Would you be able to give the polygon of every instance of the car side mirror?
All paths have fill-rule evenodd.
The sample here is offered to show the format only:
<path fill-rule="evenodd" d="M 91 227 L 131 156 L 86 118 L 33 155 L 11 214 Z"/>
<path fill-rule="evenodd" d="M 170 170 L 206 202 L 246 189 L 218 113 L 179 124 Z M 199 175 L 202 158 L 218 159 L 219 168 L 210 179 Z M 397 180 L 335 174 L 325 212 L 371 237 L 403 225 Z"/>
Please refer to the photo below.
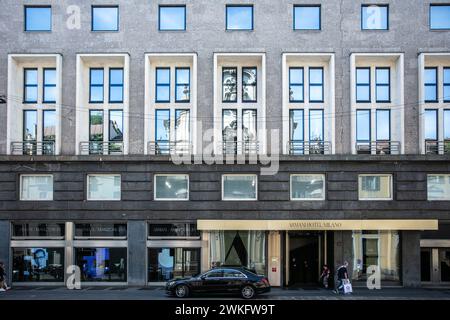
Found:
<path fill-rule="evenodd" d="M 205 280 L 207 278 L 205 277 L 207 276 L 204 275 L 200 276 L 201 281 L 202 280 Z"/>

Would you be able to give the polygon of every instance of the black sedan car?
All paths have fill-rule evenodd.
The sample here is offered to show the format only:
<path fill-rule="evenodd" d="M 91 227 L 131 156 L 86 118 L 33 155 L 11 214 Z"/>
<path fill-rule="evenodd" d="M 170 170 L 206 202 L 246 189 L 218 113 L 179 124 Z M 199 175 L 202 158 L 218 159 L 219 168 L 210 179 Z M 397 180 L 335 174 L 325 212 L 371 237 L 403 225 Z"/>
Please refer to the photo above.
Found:
<path fill-rule="evenodd" d="M 185 298 L 194 293 L 219 293 L 240 294 L 243 299 L 251 299 L 257 294 L 264 293 L 270 291 L 270 285 L 267 278 L 256 274 L 244 268 L 225 267 L 215 268 L 197 276 L 191 278 L 181 279 L 176 279 L 168 281 L 166 285 L 166 292 L 171 295 L 181 298 Z"/>

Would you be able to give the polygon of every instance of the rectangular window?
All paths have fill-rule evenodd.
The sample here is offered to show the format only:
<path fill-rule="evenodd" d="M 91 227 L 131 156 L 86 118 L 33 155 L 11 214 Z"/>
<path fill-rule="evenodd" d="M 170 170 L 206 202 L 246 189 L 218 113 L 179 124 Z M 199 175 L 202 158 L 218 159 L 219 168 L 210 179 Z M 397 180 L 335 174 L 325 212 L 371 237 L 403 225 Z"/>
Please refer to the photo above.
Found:
<path fill-rule="evenodd" d="M 303 154 L 304 152 L 304 109 L 292 109 L 289 111 L 290 125 L 290 154 Z"/>
<path fill-rule="evenodd" d="M 362 30 L 389 30 L 389 5 L 362 5 L 361 12 L 361 26 Z"/>
<path fill-rule="evenodd" d="M 294 15 L 293 13 L 294 21 L 294 27 L 293 25 L 294 30 L 321 30 L 321 5 L 316 6 L 314 5 L 308 6 L 294 5 Z"/>
<path fill-rule="evenodd" d="M 175 248 L 148 248 L 148 282 L 164 282 L 172 279 L 187 278 L 192 277 L 199 274 L 201 262 L 200 248 Z"/>
<path fill-rule="evenodd" d="M 388 174 L 384 175 L 382 174 L 374 175 L 368 174 L 359 175 L 359 200 L 392 200 L 392 175 Z"/>
<path fill-rule="evenodd" d="M 450 174 L 431 174 L 427 176 L 427 186 L 428 200 L 443 200 L 450 201 Z"/>
<path fill-rule="evenodd" d="M 324 141 L 324 110 L 322 109 L 310 109 L 309 112 L 309 141 L 312 142 L 319 142 Z"/>
<path fill-rule="evenodd" d="M 222 112 L 222 137 L 225 144 L 226 148 L 236 148 L 237 136 L 237 110 L 233 109 L 223 109 Z"/>
<path fill-rule="evenodd" d="M 33 248 L 12 248 L 12 281 L 16 283 L 21 282 L 37 282 L 41 283 L 46 282 L 57 282 L 64 283 L 64 276 L 65 272 L 64 267 L 64 256 L 65 248 L 35 247 Z"/>
<path fill-rule="evenodd" d="M 24 110 L 23 113 L 23 141 L 36 141 L 37 133 L 37 111 L 35 110 Z"/>
<path fill-rule="evenodd" d="M 127 223 L 114 223 L 102 222 L 100 223 L 75 223 L 75 238 L 78 239 L 82 238 L 87 239 L 105 239 L 116 238 L 127 239 Z"/>
<path fill-rule="evenodd" d="M 123 141 L 123 110 L 109 110 L 109 141 L 119 141 L 119 142 Z"/>
<path fill-rule="evenodd" d="M 176 109 L 175 112 L 175 137 L 176 143 L 189 143 L 190 141 L 190 110 L 186 109 Z"/>
<path fill-rule="evenodd" d="M 53 175 L 20 175 L 20 200 L 25 201 L 49 201 L 53 200 Z"/>
<path fill-rule="evenodd" d="M 88 174 L 87 177 L 87 200 L 106 200 L 117 201 L 121 199 L 121 176 L 117 174 Z"/>
<path fill-rule="evenodd" d="M 161 174 L 156 174 L 154 177 L 155 200 L 189 200 L 189 175 L 185 174 L 171 174 L 167 175 Z"/>
<path fill-rule="evenodd" d="M 255 67 L 243 67 L 242 70 L 242 102 L 257 102 L 257 68 Z"/>
<path fill-rule="evenodd" d="M 104 72 L 103 68 L 90 68 L 90 83 L 89 102 L 92 103 L 103 103 L 104 97 Z"/>
<path fill-rule="evenodd" d="M 223 174 L 222 177 L 222 200 L 257 200 L 257 175 L 241 175 Z"/>
<path fill-rule="evenodd" d="M 52 13 L 51 6 L 25 6 L 25 31 L 51 31 L 52 27 Z"/>
<path fill-rule="evenodd" d="M 123 68 L 110 68 L 109 71 L 109 102 L 112 103 L 123 103 L 123 95 L 124 79 Z"/>
<path fill-rule="evenodd" d="M 226 30 L 253 30 L 253 6 L 243 5 L 226 5 Z"/>
<path fill-rule="evenodd" d="M 361 103 L 366 103 L 371 102 L 370 85 L 370 68 L 366 67 L 364 68 L 356 68 L 356 102 Z"/>
<path fill-rule="evenodd" d="M 444 139 L 448 144 L 448 140 L 450 140 L 450 109 L 445 109 L 444 112 L 443 120 L 444 122 Z"/>
<path fill-rule="evenodd" d="M 159 143 L 168 143 L 170 139 L 170 110 L 168 109 L 157 109 L 155 112 L 156 117 L 155 122 L 155 141 Z"/>
<path fill-rule="evenodd" d="M 325 175 L 321 174 L 295 174 L 291 176 L 291 200 L 325 200 Z"/>
<path fill-rule="evenodd" d="M 237 68 L 235 67 L 223 67 L 222 70 L 222 101 L 225 102 L 237 102 Z"/>
<path fill-rule="evenodd" d="M 424 135 L 426 140 L 436 141 L 438 138 L 438 110 L 434 109 L 428 109 L 424 111 L 425 123 L 424 128 L 425 132 Z"/>
<path fill-rule="evenodd" d="M 388 103 L 391 100 L 390 95 L 390 68 L 376 68 L 375 82 L 376 84 L 376 102 Z"/>
<path fill-rule="evenodd" d="M 89 141 L 103 141 L 103 126 L 104 122 L 103 117 L 103 110 L 89 110 Z"/>
<path fill-rule="evenodd" d="M 156 239 L 157 238 L 162 239 L 173 238 L 171 239 L 184 238 L 200 238 L 200 232 L 197 228 L 196 223 L 182 222 L 175 222 L 171 223 L 148 223 L 148 237 L 152 239 Z"/>
<path fill-rule="evenodd" d="M 253 141 L 257 141 L 257 110 L 255 109 L 243 109 L 242 112 L 242 134 L 243 140 L 244 142 Z"/>
<path fill-rule="evenodd" d="M 450 67 L 445 67 L 443 70 L 443 101 L 446 102 L 450 102 Z"/>
<path fill-rule="evenodd" d="M 92 31 L 119 31 L 119 6 L 92 6 Z"/>
<path fill-rule="evenodd" d="M 113 248 L 97 247 L 95 248 L 74 248 L 75 256 L 75 264 L 81 269 L 81 282 L 127 282 L 127 248 Z"/>
<path fill-rule="evenodd" d="M 371 141 L 371 110 L 369 109 L 360 109 L 356 111 L 356 138 L 357 142 L 367 142 Z"/>
<path fill-rule="evenodd" d="M 175 84 L 176 88 L 175 89 L 176 91 L 175 102 L 179 103 L 183 103 L 190 102 L 190 68 L 186 67 L 177 67 L 179 68 L 175 68 Z"/>
<path fill-rule="evenodd" d="M 64 239 L 65 233 L 65 223 L 58 223 L 36 222 L 12 222 L 12 238 L 15 239 L 21 238 L 19 239 Z"/>
<path fill-rule="evenodd" d="M 390 119 L 390 110 L 383 110 L 380 109 L 376 110 L 376 140 L 379 141 L 390 141 L 390 137 L 391 133 L 390 132 L 391 128 Z"/>
<path fill-rule="evenodd" d="M 43 131 L 42 135 L 43 137 L 43 141 L 55 141 L 56 133 L 56 110 L 43 110 Z"/>
<path fill-rule="evenodd" d="M 159 5 L 159 31 L 173 31 L 186 30 L 186 6 L 165 6 Z"/>
<path fill-rule="evenodd" d="M 155 102 L 170 102 L 170 68 L 163 67 L 165 68 L 156 68 L 156 91 Z"/>
<path fill-rule="evenodd" d="M 315 67 L 313 68 L 309 68 L 309 102 L 324 102 L 324 79 L 323 68 L 321 67 Z"/>
<path fill-rule="evenodd" d="M 300 67 L 293 67 L 289 68 L 289 102 L 294 103 L 299 103 L 304 102 L 304 68 Z"/>
<path fill-rule="evenodd" d="M 430 5 L 430 18 L 429 16 L 430 22 L 430 29 L 435 30 L 450 29 L 450 5 L 447 4 L 443 5 L 439 4 L 434 4 L 436 5 Z"/>
<path fill-rule="evenodd" d="M 43 73 L 43 102 L 46 103 L 55 103 L 56 101 L 56 69 L 54 68 L 44 68 Z"/>
<path fill-rule="evenodd" d="M 35 68 L 27 68 L 25 69 L 24 70 L 24 103 L 37 103 L 38 97 L 38 70 Z"/>
<path fill-rule="evenodd" d="M 425 79 L 424 83 L 425 89 L 425 102 L 438 102 L 438 85 L 437 87 L 438 79 L 437 73 L 439 68 L 435 67 L 428 67 L 430 68 L 425 68 Z"/>

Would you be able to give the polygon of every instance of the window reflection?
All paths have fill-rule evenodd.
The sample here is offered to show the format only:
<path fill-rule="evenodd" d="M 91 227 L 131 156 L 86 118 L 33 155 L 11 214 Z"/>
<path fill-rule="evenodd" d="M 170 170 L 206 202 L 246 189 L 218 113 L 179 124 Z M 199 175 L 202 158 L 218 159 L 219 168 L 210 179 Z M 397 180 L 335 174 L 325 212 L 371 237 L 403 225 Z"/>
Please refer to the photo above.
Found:
<path fill-rule="evenodd" d="M 189 142 L 190 140 L 190 110 L 186 109 L 179 109 L 175 110 L 175 132 L 176 142 Z"/>
<path fill-rule="evenodd" d="M 239 6 L 241 5 L 234 6 L 228 5 L 226 8 L 226 30 L 253 30 L 253 6 Z"/>
<path fill-rule="evenodd" d="M 47 68 L 45 69 L 44 70 L 44 76 L 43 80 L 44 86 L 43 98 L 43 102 L 50 103 L 54 103 L 56 100 L 56 69 L 52 68 L 53 69 Z"/>
<path fill-rule="evenodd" d="M 324 183 L 325 177 L 321 174 L 310 174 L 306 175 L 295 175 L 291 176 L 291 199 L 325 199 L 324 188 Z"/>
<path fill-rule="evenodd" d="M 56 133 L 56 111 L 54 110 L 44 110 L 43 113 L 43 141 L 55 141 Z"/>
<path fill-rule="evenodd" d="M 167 281 L 171 279 L 191 277 L 200 273 L 200 248 L 150 248 L 148 251 L 148 282 L 158 282 Z"/>
<path fill-rule="evenodd" d="M 256 141 L 257 139 L 257 110 L 253 109 L 246 109 L 242 110 L 242 129 L 243 141 Z"/>
<path fill-rule="evenodd" d="M 188 68 L 176 68 L 176 102 L 189 102 L 190 100 L 190 69 Z"/>
<path fill-rule="evenodd" d="M 323 118 L 323 112 L 322 108 L 317 110 L 310 110 L 309 113 L 310 137 L 309 137 L 311 142 L 318 141 L 323 141 L 324 132 L 323 123 L 324 119 Z"/>
<path fill-rule="evenodd" d="M 64 248 L 48 248 L 36 247 L 34 248 L 13 248 L 13 259 L 12 282 L 64 282 Z"/>
<path fill-rule="evenodd" d="M 377 110 L 376 113 L 376 133 L 377 141 L 389 141 L 390 139 L 390 110 Z"/>
<path fill-rule="evenodd" d="M 222 128 L 223 142 L 227 144 L 231 144 L 230 148 L 237 147 L 233 145 L 235 144 L 237 140 L 237 111 L 233 109 L 224 109 L 222 112 L 222 122 L 223 120 Z"/>
<path fill-rule="evenodd" d="M 257 100 L 257 68 L 242 68 L 242 101 L 245 102 L 256 102 Z"/>
<path fill-rule="evenodd" d="M 38 73 L 37 69 L 31 69 L 27 68 L 29 69 L 24 69 L 24 102 L 27 103 L 35 103 L 37 102 L 38 92 Z"/>
<path fill-rule="evenodd" d="M 170 68 L 156 68 L 156 94 L 155 96 L 156 102 L 170 102 Z"/>
<path fill-rule="evenodd" d="M 123 111 L 121 110 L 110 110 L 109 113 L 109 141 L 123 141 Z"/>
<path fill-rule="evenodd" d="M 362 142 L 371 140 L 370 127 L 371 129 L 371 111 L 367 109 L 368 110 L 357 110 L 356 113 L 356 130 L 357 138 L 356 136 L 357 141 Z"/>
<path fill-rule="evenodd" d="M 437 110 L 433 110 L 429 109 L 425 110 L 424 114 L 425 120 L 424 118 L 425 124 L 425 140 L 437 140 L 437 114 Z"/>
<path fill-rule="evenodd" d="M 23 113 L 23 140 L 26 141 L 36 141 L 37 129 L 37 111 L 33 110 L 25 110 Z"/>
<path fill-rule="evenodd" d="M 75 248 L 75 264 L 81 269 L 81 282 L 127 282 L 127 248 Z"/>
<path fill-rule="evenodd" d="M 101 68 L 91 68 L 90 71 L 90 83 L 89 102 L 92 103 L 98 103 L 103 102 L 104 88 L 104 70 Z"/>
<path fill-rule="evenodd" d="M 90 110 L 89 113 L 89 140 L 92 141 L 103 141 L 103 110 Z"/>
<path fill-rule="evenodd" d="M 290 102 L 303 102 L 304 100 L 304 69 L 299 67 L 293 67 L 289 68 L 289 98 Z"/>
<path fill-rule="evenodd" d="M 231 68 L 227 67 L 226 69 L 225 66 L 222 70 L 222 98 L 223 102 L 236 102 L 237 100 L 237 68 Z"/>

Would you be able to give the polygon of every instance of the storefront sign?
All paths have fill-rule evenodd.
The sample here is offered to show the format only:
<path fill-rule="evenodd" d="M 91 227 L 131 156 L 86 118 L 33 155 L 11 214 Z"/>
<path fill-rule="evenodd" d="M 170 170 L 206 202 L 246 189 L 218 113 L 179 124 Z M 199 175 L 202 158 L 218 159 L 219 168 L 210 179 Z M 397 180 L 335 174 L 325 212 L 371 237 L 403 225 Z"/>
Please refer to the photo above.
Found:
<path fill-rule="evenodd" d="M 394 220 L 198 220 L 197 227 L 200 230 L 319 230 L 317 231 L 326 230 L 438 230 L 438 220 L 403 220 L 398 219 Z"/>

